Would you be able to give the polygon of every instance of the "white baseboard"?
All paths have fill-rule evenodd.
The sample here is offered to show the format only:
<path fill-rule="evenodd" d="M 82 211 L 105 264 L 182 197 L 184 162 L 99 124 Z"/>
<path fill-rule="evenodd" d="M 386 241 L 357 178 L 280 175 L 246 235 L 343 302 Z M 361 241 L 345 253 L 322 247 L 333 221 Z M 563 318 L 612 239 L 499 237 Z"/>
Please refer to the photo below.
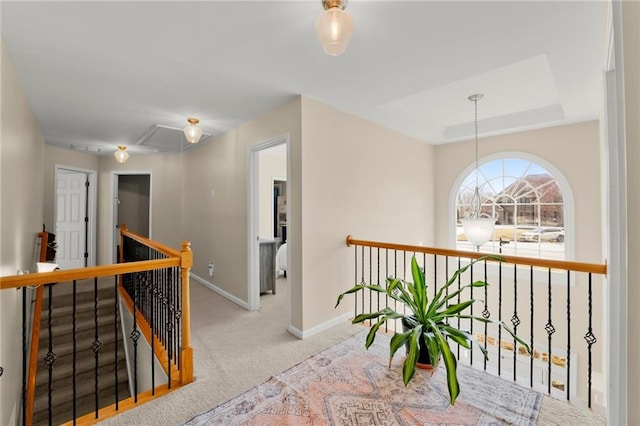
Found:
<path fill-rule="evenodd" d="M 337 325 L 345 322 L 352 318 L 354 313 L 350 312 L 320 324 L 316 326 L 306 330 L 301 330 L 291 325 L 287 328 L 287 331 L 300 339 L 305 339 L 320 333 Z"/>
<path fill-rule="evenodd" d="M 197 274 L 190 273 L 190 277 L 192 278 L 200 284 L 236 304 L 244 308 L 250 311 L 248 302 L 242 300 L 237 297 L 218 287 L 204 279 L 196 275 Z"/>
<path fill-rule="evenodd" d="M 350 312 L 320 324 L 307 330 L 301 330 L 290 324 L 287 328 L 287 331 L 294 336 L 300 339 L 305 339 L 320 333 L 350 319 L 354 316 L 352 312 Z M 190 273 L 191 278 L 200 284 L 245 309 L 250 310 L 248 303 L 225 291 L 195 274 Z"/>

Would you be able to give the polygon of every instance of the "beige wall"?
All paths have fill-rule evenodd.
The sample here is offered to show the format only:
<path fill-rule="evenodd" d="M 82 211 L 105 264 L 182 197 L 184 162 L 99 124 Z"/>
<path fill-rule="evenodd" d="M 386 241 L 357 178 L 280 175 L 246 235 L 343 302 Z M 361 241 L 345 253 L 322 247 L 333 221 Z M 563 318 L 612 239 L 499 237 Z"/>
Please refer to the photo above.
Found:
<path fill-rule="evenodd" d="M 345 238 L 350 233 L 354 238 L 412 244 L 432 244 L 434 221 L 433 214 L 434 159 L 432 146 L 327 106 L 305 97 L 303 101 L 302 116 L 303 141 L 302 146 L 302 222 L 303 244 L 302 250 L 304 319 L 303 326 L 305 331 L 348 312 L 353 307 L 352 303 L 346 303 L 335 310 L 334 305 L 338 294 L 353 285 L 353 249 L 346 247 Z"/>
<path fill-rule="evenodd" d="M 574 257 L 577 261 L 602 263 L 602 252 L 600 194 L 601 186 L 600 137 L 598 121 L 586 122 L 519 133 L 479 139 L 479 158 L 502 152 L 520 152 L 538 157 L 555 167 L 567 180 L 574 197 L 575 225 Z M 451 191 L 456 180 L 464 170 L 475 161 L 475 152 L 473 140 L 456 143 L 435 146 L 436 159 L 435 166 L 436 179 L 434 204 L 437 227 L 436 243 L 439 247 L 451 245 L 449 223 L 452 210 L 449 204 Z"/>
<path fill-rule="evenodd" d="M 55 169 L 56 165 L 67 167 L 87 170 L 97 172 L 98 168 L 98 157 L 95 155 L 81 152 L 69 149 L 65 149 L 48 145 L 44 145 L 44 222 L 47 231 L 55 233 L 54 215 L 55 185 Z"/>
<path fill-rule="evenodd" d="M 270 239 L 274 238 L 273 220 L 273 179 L 287 179 L 287 160 L 286 155 L 282 155 L 271 153 L 267 149 L 259 152 L 259 233 L 259 237 L 263 239 Z"/>
<path fill-rule="evenodd" d="M 248 302 L 247 267 L 247 208 L 248 192 L 247 177 L 248 151 L 250 146 L 264 142 L 286 133 L 290 133 L 290 151 L 293 164 L 290 178 L 291 190 L 291 215 L 294 219 L 292 223 L 299 222 L 300 209 L 295 206 L 300 204 L 300 169 L 299 165 L 300 151 L 300 99 L 297 98 L 223 135 L 193 147 L 184 153 L 185 162 L 183 192 L 184 202 L 183 215 L 183 237 L 191 242 L 194 255 L 194 264 L 192 272 L 243 302 Z M 301 284 L 299 269 L 293 261 L 289 273 L 292 305 L 292 322 L 299 324 L 301 320 L 300 288 Z M 300 246 L 300 232 L 294 228 L 290 233 L 298 237 L 289 241 L 293 251 Z M 208 276 L 207 267 L 209 261 L 214 261 L 215 274 L 212 278 Z M 215 190 L 215 198 L 210 198 L 211 190 Z"/>
<path fill-rule="evenodd" d="M 628 249 L 628 269 L 627 273 L 628 295 L 628 347 L 627 351 L 628 361 L 628 390 L 627 399 L 629 424 L 640 424 L 640 357 L 638 346 L 640 338 L 640 287 L 638 278 L 640 274 L 640 225 L 637 220 L 640 216 L 640 133 L 640 103 L 638 99 L 640 95 L 640 3 L 633 1 L 622 1 L 623 22 L 624 80 L 625 101 L 627 181 L 627 192 L 626 197 L 628 205 L 627 216 L 628 235 L 627 239 Z"/>
<path fill-rule="evenodd" d="M 112 262 L 113 250 L 113 198 L 113 174 L 130 174 L 147 173 L 151 175 L 151 238 L 157 241 L 174 248 L 180 248 L 181 241 L 185 239 L 181 230 L 181 220 L 183 212 L 181 184 L 182 162 L 181 155 L 171 154 L 136 155 L 132 153 L 127 162 L 123 164 L 116 163 L 112 155 L 99 157 L 98 192 L 98 264 L 108 264 Z"/>
<path fill-rule="evenodd" d="M 1 135 L 0 154 L 1 198 L 0 237 L 1 245 L 0 260 L 1 266 L 0 276 L 14 275 L 18 269 L 33 271 L 36 234 L 41 231 L 43 221 L 44 141 L 35 118 L 23 92 L 22 87 L 3 41 L 1 47 Z M 22 373 L 21 356 L 21 334 L 17 331 L 21 330 L 21 292 L 12 289 L 0 290 L 0 365 L 4 370 L 0 383 L 0 424 L 4 425 L 13 424 L 17 418 Z"/>

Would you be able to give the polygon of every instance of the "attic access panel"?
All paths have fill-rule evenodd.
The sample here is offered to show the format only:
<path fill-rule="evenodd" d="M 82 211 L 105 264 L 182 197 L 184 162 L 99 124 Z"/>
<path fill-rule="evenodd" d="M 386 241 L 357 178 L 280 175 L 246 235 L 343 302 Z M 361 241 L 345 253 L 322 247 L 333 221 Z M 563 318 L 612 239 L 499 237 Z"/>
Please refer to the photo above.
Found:
<path fill-rule="evenodd" d="M 137 143 L 138 145 L 154 149 L 160 152 L 177 153 L 184 151 L 194 145 L 186 141 L 183 133 L 183 129 L 156 124 L 154 124 L 149 129 Z M 199 143 L 201 143 L 210 137 L 212 135 L 204 132 L 203 133 Z"/>

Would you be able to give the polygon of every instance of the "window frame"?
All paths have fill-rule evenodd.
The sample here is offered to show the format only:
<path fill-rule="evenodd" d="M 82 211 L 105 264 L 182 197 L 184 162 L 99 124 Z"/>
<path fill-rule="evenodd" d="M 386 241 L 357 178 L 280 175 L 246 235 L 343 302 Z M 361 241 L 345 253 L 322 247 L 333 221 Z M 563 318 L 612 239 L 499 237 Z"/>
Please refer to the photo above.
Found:
<path fill-rule="evenodd" d="M 548 171 L 556 181 L 562 192 L 564 208 L 565 252 L 564 260 L 570 261 L 575 259 L 575 203 L 573 193 L 569 182 L 561 171 L 550 162 L 536 155 L 528 153 L 516 151 L 501 151 L 478 158 L 478 163 L 479 167 L 487 163 L 498 160 L 504 160 L 512 158 L 531 162 L 540 166 Z M 448 208 L 448 245 L 457 250 L 456 228 L 457 226 L 457 197 L 459 189 L 465 180 L 476 168 L 476 164 L 474 160 L 459 172 L 450 190 Z"/>

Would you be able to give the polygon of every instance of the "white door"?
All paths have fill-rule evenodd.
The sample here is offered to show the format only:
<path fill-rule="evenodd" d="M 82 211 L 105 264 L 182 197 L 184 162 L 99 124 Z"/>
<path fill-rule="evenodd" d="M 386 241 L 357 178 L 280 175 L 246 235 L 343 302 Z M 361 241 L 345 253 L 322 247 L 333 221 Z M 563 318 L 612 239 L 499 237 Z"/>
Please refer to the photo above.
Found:
<path fill-rule="evenodd" d="M 86 267 L 86 259 L 85 254 L 86 250 L 87 212 L 87 174 L 69 171 L 60 171 L 57 177 L 56 197 L 57 195 L 56 234 L 57 249 L 56 254 L 56 262 L 61 269 L 69 269 Z"/>

